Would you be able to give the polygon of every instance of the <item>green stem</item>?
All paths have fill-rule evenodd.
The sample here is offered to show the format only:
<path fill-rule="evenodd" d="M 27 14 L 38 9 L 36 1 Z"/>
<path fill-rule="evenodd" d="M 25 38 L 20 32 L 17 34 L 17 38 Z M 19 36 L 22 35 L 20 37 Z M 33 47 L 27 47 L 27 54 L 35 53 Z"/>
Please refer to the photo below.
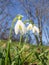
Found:
<path fill-rule="evenodd" d="M 14 23 L 17 19 L 17 15 L 13 20 L 11 25 L 9 37 L 9 41 L 11 39 L 11 35 L 13 27 L 14 27 Z"/>
<path fill-rule="evenodd" d="M 19 47 L 21 47 L 22 35 L 20 35 L 20 38 Z"/>
<path fill-rule="evenodd" d="M 9 34 L 9 38 L 7 47 L 7 51 L 5 61 L 5 65 L 8 65 L 8 61 L 10 61 L 11 64 L 10 52 L 10 42 L 9 42 L 11 38 L 12 28 L 13 30 L 14 24 L 14 23 L 17 19 L 17 17 L 15 17 L 12 22 L 12 23 Z"/>

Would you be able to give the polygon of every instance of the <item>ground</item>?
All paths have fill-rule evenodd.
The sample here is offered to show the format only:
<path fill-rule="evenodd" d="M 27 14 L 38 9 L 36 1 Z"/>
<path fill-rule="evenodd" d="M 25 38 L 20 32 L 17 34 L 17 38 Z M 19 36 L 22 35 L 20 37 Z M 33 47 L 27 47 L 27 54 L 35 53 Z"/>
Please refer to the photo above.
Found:
<path fill-rule="evenodd" d="M 20 45 L 19 42 L 13 41 L 13 42 L 10 42 L 10 50 L 9 50 L 10 52 L 9 53 L 10 53 L 11 63 L 13 63 L 13 60 L 16 61 L 16 63 L 17 65 L 49 65 L 49 46 L 36 46 L 36 45 L 33 45 L 28 43 L 21 43 Z M 6 53 L 5 50 L 7 51 L 7 48 L 8 48 L 8 43 L 7 43 L 8 41 L 4 41 L 4 40 L 0 41 L 0 56 L 2 52 L 4 57 L 6 57 L 6 54 L 5 53 Z M 17 59 L 15 60 L 15 58 Z M 20 62 L 20 64 L 18 62 Z M 4 55 L 5 54 L 5 56 Z M 11 64 L 12 65 L 12 64 Z M 13 65 L 14 65 L 14 64 Z"/>

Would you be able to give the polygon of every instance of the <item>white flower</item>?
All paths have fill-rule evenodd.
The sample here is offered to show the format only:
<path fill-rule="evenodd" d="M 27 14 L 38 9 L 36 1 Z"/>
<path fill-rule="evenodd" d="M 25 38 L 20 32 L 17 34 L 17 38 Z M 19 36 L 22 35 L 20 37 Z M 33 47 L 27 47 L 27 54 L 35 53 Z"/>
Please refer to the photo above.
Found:
<path fill-rule="evenodd" d="M 15 32 L 16 36 L 18 33 L 22 34 L 22 35 L 26 33 L 26 28 L 24 24 L 21 20 L 18 20 L 16 24 L 14 30 L 15 28 Z"/>
<path fill-rule="evenodd" d="M 32 30 L 34 34 L 35 33 L 37 33 L 35 32 L 39 33 L 39 28 L 34 25 L 30 24 L 29 24 L 27 28 L 27 31 Z"/>
<path fill-rule="evenodd" d="M 27 28 L 27 31 L 32 30 L 33 27 L 32 24 L 29 24 Z"/>
<path fill-rule="evenodd" d="M 39 28 L 34 25 L 32 31 L 33 29 L 33 33 L 37 33 L 35 32 L 39 33 Z"/>

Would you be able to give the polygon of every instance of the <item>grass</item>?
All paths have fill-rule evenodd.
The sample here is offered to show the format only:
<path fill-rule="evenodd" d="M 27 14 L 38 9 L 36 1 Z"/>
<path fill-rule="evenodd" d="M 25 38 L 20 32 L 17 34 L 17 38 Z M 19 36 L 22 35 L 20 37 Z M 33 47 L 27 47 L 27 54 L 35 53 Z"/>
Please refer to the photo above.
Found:
<path fill-rule="evenodd" d="M 19 42 L 11 42 L 9 47 L 7 41 L 3 40 L 1 41 L 0 42 L 0 65 L 49 65 L 49 46 L 38 46 L 27 43 L 21 43 L 20 47 L 19 45 Z M 7 61 L 9 62 L 6 62 Z"/>

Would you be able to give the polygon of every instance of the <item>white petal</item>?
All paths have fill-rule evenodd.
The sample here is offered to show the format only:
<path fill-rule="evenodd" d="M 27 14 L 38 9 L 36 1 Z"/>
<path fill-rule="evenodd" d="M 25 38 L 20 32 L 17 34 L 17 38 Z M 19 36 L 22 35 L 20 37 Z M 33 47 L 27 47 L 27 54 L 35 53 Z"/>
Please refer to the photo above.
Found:
<path fill-rule="evenodd" d="M 19 32 L 19 27 L 16 23 L 14 30 L 15 30 L 15 31 L 16 36 Z"/>
<path fill-rule="evenodd" d="M 39 28 L 35 26 L 33 28 L 33 33 L 37 32 L 38 34 L 39 32 Z"/>
<path fill-rule="evenodd" d="M 27 31 L 32 30 L 33 27 L 32 24 L 29 24 L 27 28 Z"/>
<path fill-rule="evenodd" d="M 26 32 L 26 28 L 24 24 L 21 20 L 18 20 L 15 26 L 15 32 L 17 35 L 20 31 L 21 34 L 25 34 Z"/>
<path fill-rule="evenodd" d="M 35 29 L 34 28 L 32 29 L 33 33 L 35 33 Z"/>

